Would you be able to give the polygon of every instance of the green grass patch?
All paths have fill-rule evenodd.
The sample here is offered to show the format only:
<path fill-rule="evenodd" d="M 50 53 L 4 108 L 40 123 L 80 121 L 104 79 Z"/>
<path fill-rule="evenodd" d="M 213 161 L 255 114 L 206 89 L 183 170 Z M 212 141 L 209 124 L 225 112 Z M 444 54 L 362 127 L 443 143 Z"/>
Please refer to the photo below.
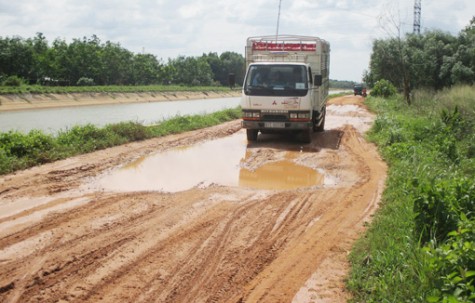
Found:
<path fill-rule="evenodd" d="M 37 165 L 63 159 L 69 157 L 131 142 L 208 127 L 239 118 L 241 117 L 241 108 L 228 109 L 205 115 L 179 116 L 151 126 L 145 126 L 136 122 L 126 122 L 111 124 L 101 128 L 91 125 L 74 126 L 55 135 L 49 135 L 37 130 L 33 130 L 26 134 L 14 131 L 0 133 L 0 174 L 5 174 Z"/>
<path fill-rule="evenodd" d="M 228 87 L 222 86 L 193 86 L 171 85 L 150 85 L 136 86 L 132 85 L 128 86 L 80 86 L 52 86 L 30 85 L 23 84 L 19 86 L 0 86 L 0 94 L 23 94 L 27 93 L 36 94 L 48 94 L 83 93 L 144 93 L 146 92 L 151 93 L 155 92 L 159 93 L 164 92 L 208 92 L 212 91 L 217 92 L 228 92 L 232 90 Z"/>
<path fill-rule="evenodd" d="M 352 269 L 347 285 L 354 295 L 353 302 L 474 302 L 475 260 L 475 151 L 475 87 L 463 86 L 439 92 L 419 91 L 415 93 L 412 106 L 407 106 L 401 96 L 388 99 L 371 97 L 367 99 L 368 106 L 377 113 L 377 119 L 368 135 L 369 139 L 377 144 L 382 155 L 389 166 L 388 177 L 380 208 L 377 213 L 365 236 L 356 243 L 351 255 Z"/>

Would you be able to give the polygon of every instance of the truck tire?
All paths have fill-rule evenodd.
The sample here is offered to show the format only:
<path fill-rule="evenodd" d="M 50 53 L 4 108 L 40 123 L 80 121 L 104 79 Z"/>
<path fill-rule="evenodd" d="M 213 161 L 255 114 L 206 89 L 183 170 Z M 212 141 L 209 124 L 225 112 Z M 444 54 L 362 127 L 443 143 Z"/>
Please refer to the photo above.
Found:
<path fill-rule="evenodd" d="M 253 129 L 246 129 L 247 139 L 247 140 L 252 142 L 257 141 L 258 131 L 259 130 Z"/>
<path fill-rule="evenodd" d="M 325 121 L 326 113 L 326 108 L 325 108 L 322 116 L 318 122 L 319 122 L 319 125 L 317 126 L 315 126 L 314 130 L 317 132 L 323 132 L 324 130 Z"/>
<path fill-rule="evenodd" d="M 313 132 L 312 128 L 308 128 L 310 129 L 304 130 L 302 131 L 301 135 L 301 139 L 302 143 L 307 143 L 305 144 L 311 143 L 312 139 L 312 136 Z"/>

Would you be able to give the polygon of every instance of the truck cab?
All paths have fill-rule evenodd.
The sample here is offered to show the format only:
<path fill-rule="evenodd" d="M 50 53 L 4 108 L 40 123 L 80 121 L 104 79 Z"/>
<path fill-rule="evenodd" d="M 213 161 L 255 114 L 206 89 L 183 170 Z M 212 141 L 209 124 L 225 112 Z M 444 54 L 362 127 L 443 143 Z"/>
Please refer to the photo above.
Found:
<path fill-rule="evenodd" d="M 360 95 L 364 97 L 368 96 L 367 95 L 367 91 L 366 86 L 362 83 L 358 83 L 354 85 L 354 96 Z"/>
<path fill-rule="evenodd" d="M 246 129 L 248 141 L 256 141 L 258 136 L 259 132 L 290 132 L 301 135 L 304 142 L 311 142 L 313 131 L 323 131 L 326 111 L 325 109 L 329 83 L 328 78 L 329 52 L 329 44 L 323 40 L 314 37 L 294 36 L 279 36 L 279 40 L 274 36 L 248 38 L 246 50 L 247 71 L 243 86 L 241 106 L 243 111 L 242 127 Z"/>

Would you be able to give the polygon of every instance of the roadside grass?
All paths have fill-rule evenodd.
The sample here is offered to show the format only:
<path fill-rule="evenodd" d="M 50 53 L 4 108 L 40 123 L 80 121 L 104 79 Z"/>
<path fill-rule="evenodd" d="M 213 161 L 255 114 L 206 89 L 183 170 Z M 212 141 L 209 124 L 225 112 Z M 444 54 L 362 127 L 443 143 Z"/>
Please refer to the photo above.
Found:
<path fill-rule="evenodd" d="M 0 133 L 0 176 L 19 170 L 69 157 L 131 142 L 208 127 L 236 119 L 241 118 L 241 111 L 239 107 L 234 109 L 228 109 L 213 113 L 204 115 L 178 116 L 151 126 L 145 126 L 137 122 L 126 122 L 111 124 L 101 128 L 91 125 L 75 126 L 69 129 L 60 131 L 55 135 L 46 134 L 38 130 L 33 130 L 26 134 L 14 131 Z"/>
<path fill-rule="evenodd" d="M 136 86 L 132 85 L 128 86 L 113 85 L 109 86 L 54 86 L 26 85 L 24 84 L 19 86 L 0 86 L 0 95 L 7 94 L 51 94 L 56 93 L 60 94 L 65 93 L 142 93 L 149 92 L 147 93 L 178 92 L 183 92 L 187 91 L 194 92 L 224 92 L 231 91 L 230 87 L 222 86 L 193 86 L 171 85 L 146 85 Z"/>
<path fill-rule="evenodd" d="M 364 237 L 357 242 L 350 256 L 352 268 L 347 285 L 354 295 L 353 302 L 475 302 L 475 121 L 475 86 L 462 86 L 439 92 L 419 91 L 414 94 L 413 106 L 408 107 L 400 96 L 391 99 L 367 98 L 367 104 L 378 116 L 367 137 L 377 144 L 381 154 L 389 166 L 388 177 L 380 208 L 376 214 Z"/>

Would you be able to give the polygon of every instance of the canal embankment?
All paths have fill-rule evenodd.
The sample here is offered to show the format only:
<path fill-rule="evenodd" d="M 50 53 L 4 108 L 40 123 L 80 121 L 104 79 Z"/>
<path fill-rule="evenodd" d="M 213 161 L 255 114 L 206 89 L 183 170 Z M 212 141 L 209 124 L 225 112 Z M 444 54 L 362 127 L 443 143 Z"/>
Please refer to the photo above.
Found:
<path fill-rule="evenodd" d="M 0 95 L 0 111 L 10 111 L 49 108 L 98 105 L 142 103 L 170 101 L 189 100 L 217 98 L 237 97 L 241 95 L 241 90 L 236 89 L 229 91 L 203 91 L 157 92 L 118 93 L 75 93 L 53 94 L 12 94 Z"/>

